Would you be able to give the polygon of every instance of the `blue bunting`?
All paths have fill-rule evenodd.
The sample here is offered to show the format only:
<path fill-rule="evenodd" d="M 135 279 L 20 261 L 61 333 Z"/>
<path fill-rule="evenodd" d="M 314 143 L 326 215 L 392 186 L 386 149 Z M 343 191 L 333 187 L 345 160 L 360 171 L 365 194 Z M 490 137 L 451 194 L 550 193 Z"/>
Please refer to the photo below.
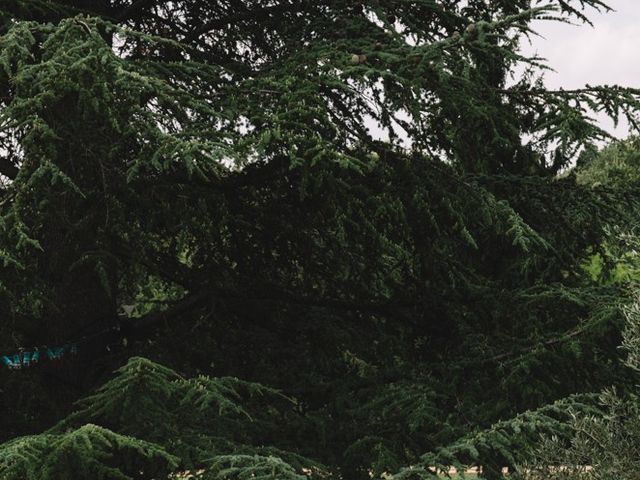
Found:
<path fill-rule="evenodd" d="M 80 346 L 89 342 L 94 342 L 100 337 L 107 336 L 112 341 L 114 335 L 118 335 L 120 331 L 120 324 L 99 331 L 87 336 L 68 341 L 64 345 L 50 347 L 46 346 L 39 347 L 23 348 L 19 349 L 19 353 L 5 354 L 0 354 L 0 369 L 2 365 L 12 370 L 26 368 L 32 366 L 38 363 L 42 360 L 60 360 L 68 355 L 77 355 Z M 110 345 L 106 345 L 108 351 Z"/>
<path fill-rule="evenodd" d="M 42 351 L 37 348 L 27 351 L 22 351 L 19 353 L 0 356 L 3 365 L 11 369 L 17 369 L 29 367 L 39 362 L 41 358 L 46 358 L 50 360 L 61 360 L 67 353 L 72 354 L 76 354 L 78 350 L 77 343 L 68 345 L 53 347 L 45 347 Z"/>
<path fill-rule="evenodd" d="M 36 363 L 39 359 L 39 353 L 38 351 L 28 352 L 28 351 L 22 353 L 22 366 L 29 367 L 32 363 Z"/>
<path fill-rule="evenodd" d="M 20 368 L 21 364 L 21 362 L 19 356 L 13 355 L 4 355 L 2 358 L 3 363 L 7 366 L 12 369 Z M 18 356 L 17 361 L 16 360 L 16 356 L 17 358 Z"/>
<path fill-rule="evenodd" d="M 65 352 L 65 347 L 55 347 L 51 348 L 47 348 L 46 350 L 46 354 L 49 359 L 53 360 L 57 360 L 61 359 Z"/>

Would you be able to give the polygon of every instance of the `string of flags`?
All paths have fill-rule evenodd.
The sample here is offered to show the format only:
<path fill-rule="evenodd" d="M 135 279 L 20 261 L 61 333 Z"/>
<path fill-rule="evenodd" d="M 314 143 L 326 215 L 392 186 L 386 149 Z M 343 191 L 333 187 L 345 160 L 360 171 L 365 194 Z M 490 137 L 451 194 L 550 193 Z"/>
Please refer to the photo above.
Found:
<path fill-rule="evenodd" d="M 111 336 L 111 342 L 113 341 L 113 334 L 119 335 L 120 329 L 120 323 L 116 326 L 101 330 L 91 335 L 83 337 L 74 341 L 68 342 L 62 345 L 50 347 L 48 346 L 39 347 L 21 348 L 17 352 L 8 354 L 0 354 L 0 364 L 12 370 L 16 370 L 30 367 L 46 360 L 60 360 L 69 355 L 76 355 L 81 345 L 94 340 L 107 334 Z M 105 346 L 108 352 L 114 345 L 108 341 Z"/>
<path fill-rule="evenodd" d="M 1 356 L 0 359 L 3 365 L 11 369 L 19 369 L 29 367 L 45 359 L 54 360 L 59 360 L 68 354 L 77 354 L 78 347 L 76 343 L 61 346 L 51 347 L 35 348 L 31 350 L 22 350 L 16 353 Z"/>
<path fill-rule="evenodd" d="M 17 370 L 30 367 L 46 360 L 60 360 L 66 356 L 78 354 L 79 348 L 84 344 L 95 341 L 102 337 L 100 348 L 106 348 L 106 351 L 110 352 L 115 348 L 127 347 L 127 338 L 123 336 L 123 322 L 126 322 L 135 308 L 135 305 L 121 305 L 122 312 L 117 318 L 116 324 L 110 327 L 97 331 L 90 335 L 75 339 L 58 346 L 48 347 L 50 346 L 19 348 L 18 352 L 6 354 L 0 354 L 0 366 L 4 366 L 12 370 Z M 105 319 L 99 319 L 86 325 L 85 328 L 96 324 Z"/>

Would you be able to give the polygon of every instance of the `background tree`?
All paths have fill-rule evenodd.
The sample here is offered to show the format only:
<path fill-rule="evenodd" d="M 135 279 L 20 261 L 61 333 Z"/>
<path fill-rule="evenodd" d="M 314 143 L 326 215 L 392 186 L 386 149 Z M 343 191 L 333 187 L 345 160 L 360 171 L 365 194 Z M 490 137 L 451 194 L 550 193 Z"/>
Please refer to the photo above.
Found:
<path fill-rule="evenodd" d="M 640 140 L 637 136 L 632 136 L 623 140 L 618 140 L 610 143 L 601 149 L 590 147 L 584 150 L 578 159 L 575 171 L 579 183 L 595 186 L 603 185 L 618 188 L 629 188 L 637 185 L 638 181 L 637 167 L 639 162 Z"/>
<path fill-rule="evenodd" d="M 600 400 L 601 406 L 604 411 L 598 414 L 588 414 L 573 412 L 571 418 L 567 423 L 571 433 L 568 438 L 547 435 L 542 443 L 536 450 L 534 460 L 521 467 L 519 474 L 524 479 L 612 479 L 635 479 L 638 466 L 638 451 L 640 443 L 640 414 L 638 407 L 637 386 L 629 392 L 621 392 L 610 389 L 603 391 Z M 627 354 L 625 363 L 636 374 L 640 365 L 640 304 L 636 293 L 634 302 L 626 308 L 627 325 L 623 337 L 623 346 Z"/>
<path fill-rule="evenodd" d="M 608 235 L 610 225 L 632 225 L 637 200 L 633 195 L 557 177 L 588 144 L 608 137 L 587 115 L 592 107 L 635 124 L 638 90 L 595 86 L 573 91 L 548 91 L 539 77 L 541 59 L 523 57 L 519 49 L 536 19 L 585 20 L 589 9 L 607 9 L 599 0 L 542 3 L 526 1 L 312 1 L 154 2 L 149 0 L 90 2 L 0 1 L 3 18 L 0 58 L 1 113 L 0 304 L 6 348 L 53 345 L 84 337 L 76 359 L 3 374 L 1 431 L 6 438 L 45 429 L 72 411 L 72 402 L 105 381 L 109 372 L 131 355 L 144 355 L 187 375 L 231 376 L 277 389 L 297 401 L 297 436 L 247 436 L 247 445 L 270 445 L 322 465 L 327 474 L 360 479 L 413 466 L 422 473 L 439 458 L 484 465 L 487 477 L 516 460 L 508 456 L 509 437 L 500 432 L 487 438 L 480 432 L 529 409 L 544 409 L 522 419 L 533 428 L 556 428 L 557 420 L 544 406 L 572 394 L 595 391 L 626 376 L 618 364 L 620 284 L 593 281 L 583 266 Z M 135 476 L 140 464 L 157 461 L 168 471 L 207 464 L 206 459 L 154 441 L 100 413 L 97 409 L 30 445 L 36 452 L 73 442 L 115 445 L 135 466 L 112 474 Z M 159 424 L 173 414 L 166 403 L 148 411 Z M 272 467 L 299 475 L 303 466 L 285 461 Z M 84 465 L 79 470 L 109 476 L 97 465 Z M 515 66 L 525 64 L 526 74 L 511 79 Z M 576 408 L 588 408 L 588 400 L 575 396 Z"/>
<path fill-rule="evenodd" d="M 612 189 L 631 198 L 637 194 L 639 176 L 637 172 L 639 145 L 637 136 L 631 136 L 625 139 L 612 141 L 599 149 L 593 146 L 588 146 L 579 156 L 576 167 L 571 170 L 570 174 L 575 175 L 576 181 L 580 184 L 597 188 Z M 608 240 L 595 249 L 588 262 L 587 269 L 594 280 L 603 283 L 615 282 L 620 283 L 637 282 L 640 275 L 637 252 L 638 248 L 637 228 L 635 222 L 620 229 L 613 225 L 609 227 L 610 233 Z"/>

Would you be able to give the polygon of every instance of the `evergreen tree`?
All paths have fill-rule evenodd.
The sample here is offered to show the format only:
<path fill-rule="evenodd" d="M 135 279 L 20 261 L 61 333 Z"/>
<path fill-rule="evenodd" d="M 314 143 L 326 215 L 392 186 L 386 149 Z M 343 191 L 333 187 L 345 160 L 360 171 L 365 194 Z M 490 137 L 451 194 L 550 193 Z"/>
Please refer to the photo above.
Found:
<path fill-rule="evenodd" d="M 588 145 L 608 137 L 588 116 L 592 108 L 635 123 L 640 91 L 612 86 L 550 92 L 542 83 L 543 59 L 524 57 L 520 49 L 536 20 L 585 21 L 590 10 L 608 8 L 599 0 L 549 2 L 457 0 L 279 1 L 1 0 L 0 257 L 0 328 L 6 352 L 25 346 L 65 345 L 78 338 L 77 357 L 2 373 L 1 431 L 6 439 L 47 429 L 47 433 L 8 441 L 0 451 L 0 474 L 7 478 L 147 478 L 194 469 L 214 478 L 333 476 L 354 479 L 393 473 L 431 476 L 431 467 L 468 463 L 483 465 L 486 477 L 517 461 L 508 449 L 529 442 L 539 429 L 560 429 L 562 412 L 553 401 L 624 381 L 626 372 L 618 366 L 621 284 L 594 281 L 583 266 L 608 238 L 612 225 L 632 226 L 638 199 L 627 192 L 575 182 L 575 176 L 557 177 Z M 111 371 L 131 356 L 145 356 L 157 363 L 134 358 L 116 377 L 74 409 L 71 403 L 104 382 Z M 591 409 L 589 398 L 577 396 L 564 401 Z M 247 411 L 240 400 L 267 397 Z M 511 73 L 524 64 L 526 74 L 514 79 Z M 282 411 L 283 395 L 295 404 Z"/>

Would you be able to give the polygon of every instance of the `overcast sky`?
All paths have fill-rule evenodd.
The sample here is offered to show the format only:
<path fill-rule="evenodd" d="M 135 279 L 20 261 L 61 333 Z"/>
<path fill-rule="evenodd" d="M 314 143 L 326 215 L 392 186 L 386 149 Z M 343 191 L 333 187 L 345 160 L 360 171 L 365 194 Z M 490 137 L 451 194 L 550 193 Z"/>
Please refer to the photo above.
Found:
<path fill-rule="evenodd" d="M 536 30 L 545 38 L 535 38 L 531 48 L 541 56 L 547 58 L 549 65 L 557 71 L 545 74 L 547 86 L 551 88 L 579 88 L 585 85 L 612 84 L 640 88 L 640 0 L 609 0 L 607 3 L 616 11 L 600 14 L 593 12 L 590 16 L 593 26 L 586 25 L 574 26 L 553 22 L 540 22 Z M 617 136 L 626 136 L 626 127 L 620 127 L 614 131 Z M 611 132 L 610 123 L 603 123 Z"/>

